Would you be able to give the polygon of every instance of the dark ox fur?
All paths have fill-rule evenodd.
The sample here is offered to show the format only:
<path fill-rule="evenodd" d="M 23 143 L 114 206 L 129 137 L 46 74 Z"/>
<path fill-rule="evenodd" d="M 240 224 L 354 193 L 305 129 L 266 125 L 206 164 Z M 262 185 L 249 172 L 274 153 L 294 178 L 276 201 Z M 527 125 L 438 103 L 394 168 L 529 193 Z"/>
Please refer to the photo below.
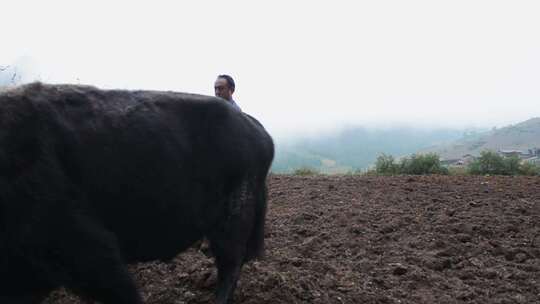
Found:
<path fill-rule="evenodd" d="M 266 205 L 266 178 L 274 151 L 272 140 L 262 126 L 253 118 L 235 110 L 225 102 L 212 97 L 169 92 L 104 90 L 86 86 L 50 85 L 35 83 L 0 93 L 0 303 L 39 303 L 53 289 L 63 286 L 81 296 L 108 304 L 143 303 L 126 268 L 126 263 L 155 260 L 169 260 L 204 237 L 208 239 L 218 267 L 217 303 L 226 303 L 232 295 L 243 263 L 262 254 Z"/>

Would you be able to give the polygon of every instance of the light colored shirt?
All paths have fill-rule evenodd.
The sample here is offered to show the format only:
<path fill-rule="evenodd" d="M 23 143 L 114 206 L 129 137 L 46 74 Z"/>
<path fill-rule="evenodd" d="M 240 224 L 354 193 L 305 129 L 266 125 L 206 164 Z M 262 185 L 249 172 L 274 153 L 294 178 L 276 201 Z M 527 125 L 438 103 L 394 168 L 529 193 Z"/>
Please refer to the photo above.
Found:
<path fill-rule="evenodd" d="M 228 102 L 236 109 L 241 112 L 242 112 L 241 108 L 238 106 L 234 100 L 227 100 L 227 102 Z"/>

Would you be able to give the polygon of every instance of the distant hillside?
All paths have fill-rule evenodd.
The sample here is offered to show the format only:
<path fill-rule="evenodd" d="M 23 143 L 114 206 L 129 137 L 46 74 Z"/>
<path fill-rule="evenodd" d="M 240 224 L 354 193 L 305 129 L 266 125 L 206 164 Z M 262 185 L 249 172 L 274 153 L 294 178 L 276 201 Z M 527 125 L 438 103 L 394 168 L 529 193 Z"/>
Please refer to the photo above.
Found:
<path fill-rule="evenodd" d="M 535 147 L 540 148 L 540 116 L 517 124 L 485 132 L 474 134 L 469 134 L 463 138 L 449 144 L 443 145 L 438 145 L 425 149 L 420 150 L 421 153 L 432 152 L 438 153 L 442 159 L 455 159 L 460 158 L 464 155 L 469 154 L 477 156 L 484 150 L 506 150 L 510 149 L 521 150 L 526 150 Z"/>
<path fill-rule="evenodd" d="M 398 156 L 410 154 L 427 147 L 455 140 L 463 136 L 463 130 L 440 129 L 436 130 L 424 130 L 412 128 L 398 128 L 382 130 L 376 130 L 360 127 L 354 127 L 336 133 L 315 138 L 309 137 L 299 138 L 287 142 L 276 139 L 276 155 L 271 171 L 283 173 L 291 172 L 298 168 L 305 167 L 310 167 L 326 173 L 343 173 L 358 169 L 366 169 L 375 162 L 377 157 L 382 153 Z"/>

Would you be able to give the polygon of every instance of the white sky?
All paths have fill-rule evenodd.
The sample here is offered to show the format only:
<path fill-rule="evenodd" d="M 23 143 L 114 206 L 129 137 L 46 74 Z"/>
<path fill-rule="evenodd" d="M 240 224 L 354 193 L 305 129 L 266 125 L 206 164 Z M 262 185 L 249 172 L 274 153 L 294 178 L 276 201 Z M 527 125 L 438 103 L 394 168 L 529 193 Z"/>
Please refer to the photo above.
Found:
<path fill-rule="evenodd" d="M 402 124 L 438 126 L 502 126 L 540 115 L 540 1 L 498 0 L 354 1 L 292 1 L 207 1 L 111 1 L 48 1 L 0 0 L 0 66 L 17 64 L 31 67 L 25 74 L 46 82 L 91 84 L 104 88 L 123 88 L 173 90 L 212 95 L 215 76 L 221 73 L 231 74 L 238 84 L 235 98 L 241 107 L 261 120 L 274 135 L 334 128 L 348 124 L 388 126 Z"/>

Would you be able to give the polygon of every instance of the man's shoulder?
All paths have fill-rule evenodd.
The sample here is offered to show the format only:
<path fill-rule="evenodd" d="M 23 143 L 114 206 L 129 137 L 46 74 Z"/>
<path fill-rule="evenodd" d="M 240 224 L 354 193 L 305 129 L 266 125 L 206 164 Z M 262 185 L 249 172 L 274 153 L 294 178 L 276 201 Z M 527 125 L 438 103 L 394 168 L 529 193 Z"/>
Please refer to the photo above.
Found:
<path fill-rule="evenodd" d="M 229 102 L 233 107 L 239 111 L 243 111 L 241 109 L 234 100 L 230 99 L 232 100 L 229 100 Z"/>

